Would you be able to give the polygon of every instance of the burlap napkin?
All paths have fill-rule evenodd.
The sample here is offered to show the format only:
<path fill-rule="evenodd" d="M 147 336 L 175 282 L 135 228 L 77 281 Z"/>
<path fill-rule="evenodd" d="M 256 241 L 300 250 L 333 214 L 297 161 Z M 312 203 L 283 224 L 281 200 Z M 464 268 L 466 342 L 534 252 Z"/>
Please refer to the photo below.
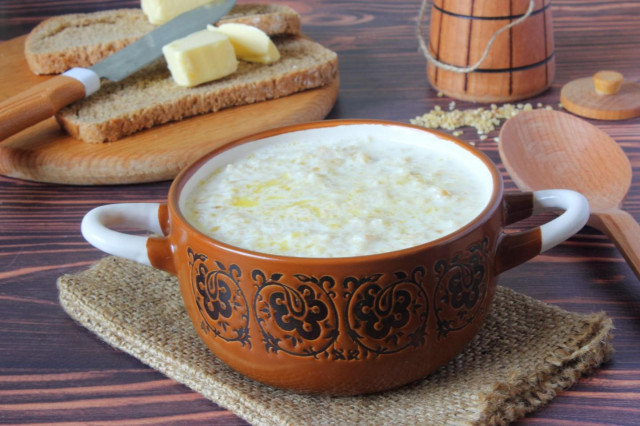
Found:
<path fill-rule="evenodd" d="M 490 315 L 480 332 L 464 351 L 451 362 L 427 378 L 396 390 L 367 396 L 337 397 L 302 395 L 267 387 L 235 373 L 218 360 L 198 338 L 183 307 L 176 278 L 157 270 L 115 257 L 107 257 L 86 271 L 61 277 L 58 281 L 61 304 L 71 317 L 106 341 L 252 423 L 264 425 L 343 424 L 498 424 L 513 421 L 550 401 L 560 389 L 568 387 L 607 359 L 612 352 L 610 344 L 613 323 L 604 314 L 578 315 L 540 302 L 499 286 Z"/>

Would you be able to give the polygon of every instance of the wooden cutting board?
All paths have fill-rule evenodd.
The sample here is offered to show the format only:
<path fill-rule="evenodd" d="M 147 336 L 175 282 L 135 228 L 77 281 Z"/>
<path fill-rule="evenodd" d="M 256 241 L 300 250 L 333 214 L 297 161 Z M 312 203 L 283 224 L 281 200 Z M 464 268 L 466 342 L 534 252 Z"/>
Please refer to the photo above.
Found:
<path fill-rule="evenodd" d="M 111 143 L 91 144 L 73 139 L 61 130 L 54 118 L 45 121 L 5 140 L 0 142 L 0 174 L 17 178 L 43 182 L 82 185 L 126 184 L 170 180 L 185 166 L 211 150 L 233 140 L 264 130 L 291 124 L 324 119 L 338 98 L 339 82 L 337 77 L 331 84 L 322 88 L 306 91 L 283 98 L 224 110 L 160 126 Z M 25 35 L 0 44 L 0 60 L 3 75 L 0 81 L 0 101 L 51 77 L 33 75 L 29 69 L 23 54 Z"/>

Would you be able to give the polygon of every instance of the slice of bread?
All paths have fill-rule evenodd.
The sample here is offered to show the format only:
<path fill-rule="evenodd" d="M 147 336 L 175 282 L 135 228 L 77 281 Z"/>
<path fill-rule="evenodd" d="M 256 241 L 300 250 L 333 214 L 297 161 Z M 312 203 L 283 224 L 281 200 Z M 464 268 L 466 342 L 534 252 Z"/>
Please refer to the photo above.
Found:
<path fill-rule="evenodd" d="M 56 116 L 60 124 L 72 137 L 91 143 L 114 141 L 151 127 L 192 116 L 216 111 L 227 108 L 278 98 L 308 89 L 324 86 L 336 78 L 338 70 L 336 53 L 302 36 L 273 37 L 273 39 L 281 54 L 280 60 L 270 65 L 241 62 L 236 73 L 222 79 L 191 88 L 178 86 L 173 81 L 163 58 L 118 83 L 105 81 L 98 92 L 59 111 Z"/>
<path fill-rule="evenodd" d="M 46 19 L 31 31 L 25 42 L 25 56 L 30 69 L 34 74 L 57 74 L 74 67 L 88 67 L 135 41 L 155 28 L 140 9 L 118 9 L 91 13 L 62 15 Z M 293 35 L 300 34 L 300 17 L 296 11 L 285 5 L 244 4 L 235 6 L 230 13 L 221 19 L 218 23 L 234 22 L 252 25 L 259 28 L 270 35 Z"/>

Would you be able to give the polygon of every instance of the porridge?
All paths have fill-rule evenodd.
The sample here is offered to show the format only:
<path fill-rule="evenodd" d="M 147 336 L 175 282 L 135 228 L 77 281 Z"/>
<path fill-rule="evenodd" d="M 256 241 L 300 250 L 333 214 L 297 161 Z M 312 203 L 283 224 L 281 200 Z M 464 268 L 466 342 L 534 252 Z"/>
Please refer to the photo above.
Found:
<path fill-rule="evenodd" d="M 464 226 L 480 213 L 490 198 L 490 185 L 477 166 L 472 167 L 458 160 L 455 153 L 445 149 L 435 150 L 412 144 L 398 143 L 389 149 L 390 144 L 376 138 L 364 137 L 357 140 L 300 141 L 293 140 L 262 146 L 230 164 L 221 166 L 196 184 L 188 194 L 183 207 L 187 220 L 201 232 L 227 244 L 264 253 L 303 257 L 344 257 L 388 252 L 421 244 L 442 237 Z"/>

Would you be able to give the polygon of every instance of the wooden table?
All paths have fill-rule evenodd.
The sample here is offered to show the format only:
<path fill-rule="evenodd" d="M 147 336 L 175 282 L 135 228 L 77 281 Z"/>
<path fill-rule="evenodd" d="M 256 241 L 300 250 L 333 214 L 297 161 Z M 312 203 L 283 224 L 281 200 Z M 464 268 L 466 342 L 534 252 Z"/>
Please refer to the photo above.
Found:
<path fill-rule="evenodd" d="M 221 424 L 244 424 L 242 420 L 185 387 L 144 366 L 135 359 L 104 344 L 73 321 L 62 311 L 57 299 L 56 277 L 87 267 L 104 255 L 85 242 L 78 231 L 81 218 L 89 209 L 105 203 L 132 201 L 164 201 L 170 182 L 124 186 L 75 187 L 29 182 L 0 177 L 0 423 L 25 423 L 109 421 L 118 424 L 135 421 L 157 424 L 179 422 Z M 611 361 L 571 389 L 560 393 L 549 405 L 524 419 L 522 423 L 567 424 L 640 424 L 640 284 L 613 244 L 597 231 L 586 227 L 575 237 L 539 257 L 500 276 L 500 284 L 571 311 L 586 313 L 603 310 L 615 320 L 615 355 Z M 339 53 L 341 84 L 340 98 L 328 118 L 378 118 L 406 122 L 438 105 L 446 108 L 451 100 L 437 95 L 425 77 L 425 60 L 418 51 L 415 35 L 415 22 L 420 4 L 419 0 L 385 1 L 292 0 L 282 1 L 301 12 L 305 33 Z M 602 68 L 620 70 L 629 80 L 640 81 L 640 3 L 635 1 L 555 0 L 553 6 L 556 53 L 556 76 L 552 89 L 529 102 L 557 107 L 561 85 L 571 80 L 592 74 Z M 44 18 L 58 14 L 122 7 L 138 7 L 138 1 L 105 1 L 45 2 L 33 0 L 6 0 L 0 4 L 0 41 L 23 35 Z M 593 122 L 619 142 L 634 166 L 634 183 L 624 207 L 640 220 L 640 118 L 621 122 Z M 492 137 L 480 142 L 474 132 L 467 129 L 460 138 L 475 143 L 499 165 L 498 148 Z M 475 107 L 469 103 L 457 102 L 458 109 Z M 505 171 L 507 189 L 515 188 Z"/>

